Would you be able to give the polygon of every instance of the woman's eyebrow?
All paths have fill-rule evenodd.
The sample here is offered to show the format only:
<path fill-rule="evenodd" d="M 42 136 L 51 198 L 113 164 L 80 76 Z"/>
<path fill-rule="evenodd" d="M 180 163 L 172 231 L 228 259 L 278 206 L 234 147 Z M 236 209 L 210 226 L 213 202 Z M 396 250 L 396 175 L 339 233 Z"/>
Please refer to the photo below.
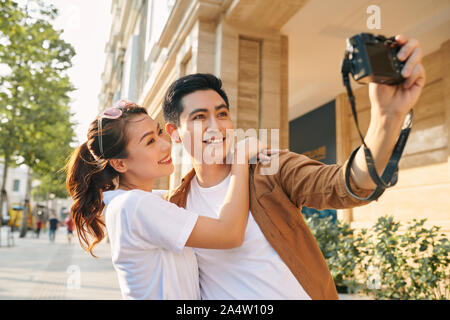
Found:
<path fill-rule="evenodd" d="M 153 130 L 148 132 L 147 132 L 140 138 L 139 143 L 147 136 L 155 133 L 154 132 Z M 157 127 L 157 131 L 161 130 L 160 129 L 160 126 L 158 122 Z"/>

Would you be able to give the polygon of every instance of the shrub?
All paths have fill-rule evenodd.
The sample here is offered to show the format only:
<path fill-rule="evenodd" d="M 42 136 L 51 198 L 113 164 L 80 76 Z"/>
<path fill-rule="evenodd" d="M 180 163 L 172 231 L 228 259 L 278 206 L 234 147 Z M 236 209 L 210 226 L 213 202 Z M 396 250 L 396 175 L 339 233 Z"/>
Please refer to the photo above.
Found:
<path fill-rule="evenodd" d="M 443 233 L 439 235 L 440 227 L 434 226 L 429 229 L 424 228 L 425 219 L 419 221 L 415 219 L 407 224 L 405 232 L 400 231 L 401 225 L 390 217 L 380 217 L 371 229 L 354 230 L 350 228 L 349 224 L 338 221 L 334 224 L 330 218 L 320 218 L 315 214 L 306 220 L 322 251 L 339 292 L 356 293 L 364 293 L 379 299 L 450 299 L 450 293 L 450 243 Z"/>
<path fill-rule="evenodd" d="M 347 223 L 343 223 L 338 220 L 334 222 L 332 216 L 321 218 L 317 215 L 310 215 L 306 220 L 312 233 L 317 241 L 335 282 L 338 292 L 342 293 L 355 292 L 360 288 L 354 275 L 354 271 L 356 267 L 356 261 L 355 257 L 359 256 L 358 248 L 356 247 L 357 243 L 353 240 L 354 232 Z"/>

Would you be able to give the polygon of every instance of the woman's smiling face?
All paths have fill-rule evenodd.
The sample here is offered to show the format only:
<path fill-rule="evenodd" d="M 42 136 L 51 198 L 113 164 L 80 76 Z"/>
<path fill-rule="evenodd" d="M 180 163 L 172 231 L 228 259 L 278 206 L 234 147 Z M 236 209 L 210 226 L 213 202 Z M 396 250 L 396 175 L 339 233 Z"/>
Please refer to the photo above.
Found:
<path fill-rule="evenodd" d="M 175 170 L 171 158 L 171 142 L 169 137 L 163 130 L 158 123 L 149 116 L 145 114 L 140 114 L 133 117 L 129 122 L 126 129 L 126 133 L 128 137 L 128 144 L 126 148 L 129 157 L 122 159 L 125 169 L 120 175 L 128 182 L 134 186 L 138 187 L 143 186 L 148 186 L 149 182 L 161 177 L 168 176 Z"/>

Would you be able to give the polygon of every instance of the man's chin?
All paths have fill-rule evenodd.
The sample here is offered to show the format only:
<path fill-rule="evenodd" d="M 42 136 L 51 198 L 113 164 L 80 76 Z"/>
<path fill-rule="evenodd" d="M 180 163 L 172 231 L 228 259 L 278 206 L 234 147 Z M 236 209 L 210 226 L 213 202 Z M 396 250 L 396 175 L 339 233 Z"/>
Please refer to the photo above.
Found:
<path fill-rule="evenodd" d="M 202 163 L 209 165 L 222 164 L 232 163 L 227 160 L 229 158 L 228 153 L 231 148 L 226 144 L 220 144 L 215 146 L 209 145 L 203 146 L 202 153 Z"/>

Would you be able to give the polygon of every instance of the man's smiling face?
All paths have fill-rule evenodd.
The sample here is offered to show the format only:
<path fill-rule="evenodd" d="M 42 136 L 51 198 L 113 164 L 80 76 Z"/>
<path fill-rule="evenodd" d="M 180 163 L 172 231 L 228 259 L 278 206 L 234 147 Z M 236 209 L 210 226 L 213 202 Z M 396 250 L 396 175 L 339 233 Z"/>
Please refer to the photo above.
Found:
<path fill-rule="evenodd" d="M 178 134 L 186 150 L 199 161 L 198 156 L 204 155 L 202 159 L 208 161 L 204 157 L 213 157 L 220 162 L 225 163 L 225 158 L 233 144 L 233 123 L 231 119 L 229 109 L 222 97 L 214 90 L 210 89 L 206 90 L 199 90 L 191 93 L 185 96 L 180 100 L 183 107 L 183 111 L 180 115 Z"/>

